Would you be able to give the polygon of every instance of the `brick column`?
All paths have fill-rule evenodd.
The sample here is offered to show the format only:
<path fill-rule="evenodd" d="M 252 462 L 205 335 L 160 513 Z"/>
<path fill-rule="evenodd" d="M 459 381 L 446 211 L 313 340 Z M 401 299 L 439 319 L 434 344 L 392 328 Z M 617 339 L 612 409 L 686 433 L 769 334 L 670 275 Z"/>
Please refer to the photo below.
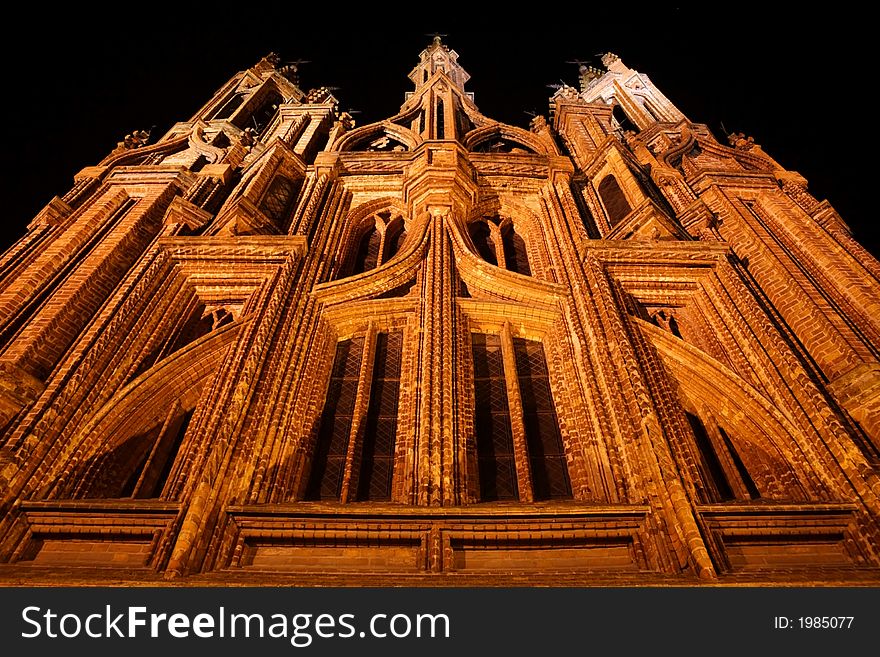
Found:
<path fill-rule="evenodd" d="M 419 310 L 419 351 L 420 357 L 418 387 L 416 434 L 415 442 L 418 462 L 416 499 L 418 504 L 439 506 L 456 503 L 456 487 L 453 477 L 456 445 L 455 363 L 458 340 L 454 337 L 457 326 L 455 299 L 454 260 L 447 231 L 451 210 L 449 206 L 431 205 L 427 207 L 430 215 L 427 252 L 423 269 L 421 299 Z"/>

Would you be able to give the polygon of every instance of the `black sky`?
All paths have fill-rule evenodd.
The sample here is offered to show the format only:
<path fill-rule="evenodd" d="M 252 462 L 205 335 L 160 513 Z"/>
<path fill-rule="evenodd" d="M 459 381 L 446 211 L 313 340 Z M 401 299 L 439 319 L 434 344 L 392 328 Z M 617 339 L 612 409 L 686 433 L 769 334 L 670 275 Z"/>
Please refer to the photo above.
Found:
<path fill-rule="evenodd" d="M 0 53 L 6 63 L 2 187 L 4 210 L 0 223 L 0 246 L 4 247 L 23 234 L 27 223 L 52 196 L 65 194 L 79 168 L 97 163 L 127 133 L 155 125 L 161 134 L 176 121 L 187 120 L 234 72 L 248 67 L 271 50 L 285 58 L 312 60 L 302 68 L 302 87 L 337 86 L 343 108 L 359 110 L 358 125 L 394 115 L 412 84 L 405 78 L 435 30 L 441 32 L 473 79 L 467 85 L 484 115 L 526 127 L 528 111 L 547 112 L 548 85 L 562 80 L 576 86 L 576 66 L 565 62 L 613 50 L 629 66 L 646 73 L 691 120 L 752 135 L 779 163 L 804 175 L 818 199 L 828 198 L 871 251 L 880 255 L 880 235 L 870 207 L 874 182 L 873 164 L 868 162 L 874 109 L 867 104 L 875 62 L 873 25 L 844 6 L 815 11 L 796 4 L 777 14 L 757 5 L 703 5 L 698 8 L 668 4 L 643 12 L 626 3 L 601 11 L 583 2 L 570 9 L 536 2 L 518 16 L 506 5 L 482 5 L 477 17 L 467 3 L 435 3 L 437 17 L 424 20 L 404 20 L 411 13 L 373 4 L 369 11 L 351 11 L 342 3 L 325 3 L 332 22 L 309 23 L 299 13 L 304 3 L 253 3 L 233 12 L 192 11 L 183 4 L 112 13 L 34 8 L 6 30 L 10 37 L 0 42 Z"/>

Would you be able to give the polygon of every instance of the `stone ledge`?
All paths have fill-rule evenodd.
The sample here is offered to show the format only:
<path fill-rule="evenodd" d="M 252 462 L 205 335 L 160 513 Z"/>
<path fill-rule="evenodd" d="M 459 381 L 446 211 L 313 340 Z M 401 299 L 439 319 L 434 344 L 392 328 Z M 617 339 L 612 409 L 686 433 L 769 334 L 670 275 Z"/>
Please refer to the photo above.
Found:
<path fill-rule="evenodd" d="M 785 568 L 795 571 L 808 571 L 820 568 L 866 568 L 867 555 L 861 554 L 851 536 L 857 508 L 855 504 L 772 504 L 697 505 L 697 512 L 706 531 L 707 544 L 720 573 L 738 573 Z"/>
<path fill-rule="evenodd" d="M 11 554 L 10 561 L 14 563 L 27 563 L 37 567 L 57 566 L 107 568 L 122 566 L 133 568 L 148 568 L 155 559 L 158 546 L 171 529 L 180 507 L 179 503 L 155 500 L 126 500 L 23 501 L 21 506 L 24 529 Z"/>
<path fill-rule="evenodd" d="M 303 503 L 294 505 L 266 505 L 226 508 L 233 523 L 229 530 L 228 563 L 231 568 L 320 573 L 335 572 L 509 572 L 570 572 L 617 570 L 651 571 L 642 542 L 648 507 L 548 503 L 537 509 L 505 504 L 449 509 L 374 504 L 364 509 L 345 509 L 356 505 Z"/>
<path fill-rule="evenodd" d="M 401 519 L 472 518 L 551 518 L 612 516 L 627 517 L 643 517 L 651 511 L 648 505 L 600 505 L 552 502 L 537 502 L 526 505 L 501 502 L 451 507 L 424 507 L 386 503 L 371 503 L 367 506 L 324 502 L 292 502 L 290 503 L 228 506 L 226 510 L 233 515 L 262 516 L 278 516 L 312 518 L 324 517 L 333 519 L 375 517 L 383 520 L 395 516 Z"/>
<path fill-rule="evenodd" d="M 799 587 L 812 588 L 817 586 L 846 587 L 877 587 L 880 582 L 880 570 L 827 568 L 804 573 L 784 569 L 774 572 L 738 573 L 734 576 L 723 576 L 716 580 L 701 580 L 693 576 L 627 572 L 605 573 L 578 573 L 573 575 L 545 574 L 471 574 L 456 572 L 383 575 L 365 574 L 349 574 L 317 575 L 298 573 L 264 572 L 252 570 L 227 570 L 187 576 L 172 580 L 163 579 L 162 574 L 149 570 L 48 567 L 0 564 L 0 587 L 167 587 L 171 588 L 268 587 L 387 587 L 400 588 L 545 587 L 635 587 L 646 588 L 669 587 Z"/>

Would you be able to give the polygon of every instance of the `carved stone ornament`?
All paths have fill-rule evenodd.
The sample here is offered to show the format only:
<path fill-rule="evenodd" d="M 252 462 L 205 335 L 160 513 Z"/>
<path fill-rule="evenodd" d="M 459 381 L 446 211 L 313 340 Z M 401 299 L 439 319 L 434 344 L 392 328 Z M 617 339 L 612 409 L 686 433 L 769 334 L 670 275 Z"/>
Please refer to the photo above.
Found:
<path fill-rule="evenodd" d="M 750 136 L 747 137 L 744 133 L 740 132 L 736 133 L 732 133 L 728 135 L 728 140 L 731 146 L 739 150 L 750 151 L 755 144 L 754 138 Z"/>

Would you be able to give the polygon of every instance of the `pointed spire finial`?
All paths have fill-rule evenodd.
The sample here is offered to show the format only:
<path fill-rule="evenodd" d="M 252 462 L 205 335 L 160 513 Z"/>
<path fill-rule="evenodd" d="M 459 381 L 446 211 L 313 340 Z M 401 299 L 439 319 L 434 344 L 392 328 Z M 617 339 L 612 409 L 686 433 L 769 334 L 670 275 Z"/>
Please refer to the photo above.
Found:
<path fill-rule="evenodd" d="M 435 48 L 442 45 L 442 41 L 441 37 L 445 37 L 449 35 L 441 33 L 433 32 L 435 33 L 427 33 L 426 36 L 432 37 L 432 44 Z"/>
<path fill-rule="evenodd" d="M 620 60 L 620 57 L 615 54 L 611 52 L 606 52 L 601 58 L 602 64 L 607 68 L 614 64 L 616 62 Z"/>
<path fill-rule="evenodd" d="M 435 73 L 442 72 L 446 81 L 450 81 L 462 91 L 466 82 L 470 79 L 470 75 L 458 63 L 458 54 L 441 40 L 449 35 L 436 32 L 424 35 L 432 38 L 432 42 L 423 49 L 419 55 L 420 61 L 407 77 L 415 84 L 417 91 L 436 78 Z M 468 95 L 469 100 L 473 100 L 472 96 Z"/>

